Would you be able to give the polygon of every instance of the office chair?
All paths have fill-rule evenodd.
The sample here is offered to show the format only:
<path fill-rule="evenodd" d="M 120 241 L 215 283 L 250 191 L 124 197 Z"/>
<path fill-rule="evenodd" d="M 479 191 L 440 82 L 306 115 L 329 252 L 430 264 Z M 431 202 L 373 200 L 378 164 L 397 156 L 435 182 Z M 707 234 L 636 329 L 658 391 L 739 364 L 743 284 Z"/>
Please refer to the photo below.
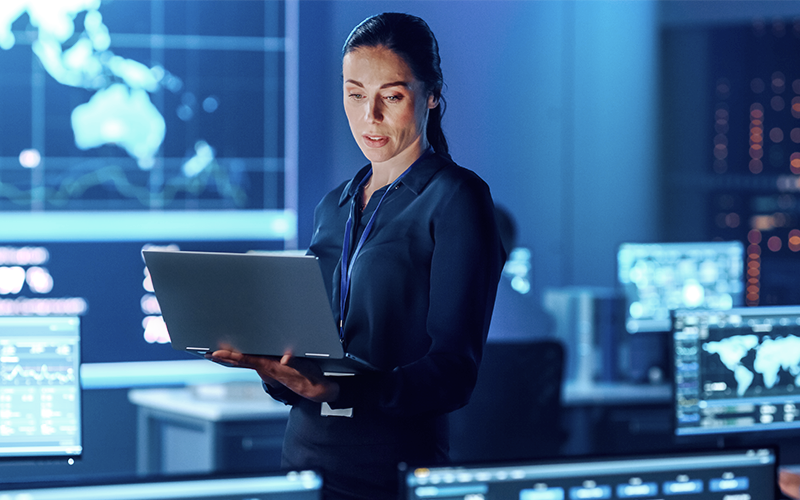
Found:
<path fill-rule="evenodd" d="M 476 386 L 469 404 L 450 415 L 451 455 L 453 462 L 508 461 L 557 456 L 567 436 L 561 425 L 561 389 L 564 365 L 564 347 L 556 340 L 538 340 L 534 341 L 490 342 L 486 344 Z"/>

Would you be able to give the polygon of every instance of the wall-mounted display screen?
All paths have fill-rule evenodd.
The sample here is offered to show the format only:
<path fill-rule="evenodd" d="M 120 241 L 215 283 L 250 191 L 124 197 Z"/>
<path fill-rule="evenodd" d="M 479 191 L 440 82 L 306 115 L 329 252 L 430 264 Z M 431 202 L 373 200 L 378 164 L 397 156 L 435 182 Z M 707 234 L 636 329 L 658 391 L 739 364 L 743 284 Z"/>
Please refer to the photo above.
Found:
<path fill-rule="evenodd" d="M 84 343 L 84 363 L 189 359 L 169 348 L 140 253 L 146 245 L 176 246 L 182 249 L 238 252 L 292 248 L 297 236 L 296 135 L 295 118 L 297 2 L 236 0 L 212 2 L 145 0 L 78 0 L 37 6 L 36 2 L 15 2 L 0 11 L 0 115 L 14 120 L 0 120 L 0 308 L 0 316 L 79 315 Z"/>
<path fill-rule="evenodd" d="M 254 239 L 293 240 L 296 235 L 296 162 L 294 129 L 286 126 L 287 116 L 296 113 L 285 89 L 294 87 L 292 42 L 287 42 L 286 3 L 240 1 L 212 2 L 137 0 L 74 0 L 41 7 L 32 2 L 16 2 L 0 11 L 0 112 L 15 119 L 0 122 L 0 223 L 5 241 L 60 241 Z"/>

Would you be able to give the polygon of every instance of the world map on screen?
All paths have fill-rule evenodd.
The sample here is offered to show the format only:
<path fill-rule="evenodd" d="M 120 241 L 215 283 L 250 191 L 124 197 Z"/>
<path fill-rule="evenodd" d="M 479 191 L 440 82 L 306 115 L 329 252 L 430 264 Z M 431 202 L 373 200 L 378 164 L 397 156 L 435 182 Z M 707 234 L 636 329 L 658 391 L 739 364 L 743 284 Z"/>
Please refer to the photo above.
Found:
<path fill-rule="evenodd" d="M 800 337 L 790 335 L 774 338 L 767 337 L 761 338 L 754 334 L 732 336 L 718 341 L 710 341 L 702 344 L 703 351 L 713 355 L 718 355 L 721 362 L 731 373 L 736 382 L 736 394 L 740 397 L 744 396 L 753 383 L 758 373 L 762 376 L 764 388 L 771 389 L 776 386 L 780 379 L 781 371 L 788 372 L 794 379 L 794 385 L 800 387 Z M 751 352 L 755 355 L 751 366 L 747 366 L 742 362 Z"/>

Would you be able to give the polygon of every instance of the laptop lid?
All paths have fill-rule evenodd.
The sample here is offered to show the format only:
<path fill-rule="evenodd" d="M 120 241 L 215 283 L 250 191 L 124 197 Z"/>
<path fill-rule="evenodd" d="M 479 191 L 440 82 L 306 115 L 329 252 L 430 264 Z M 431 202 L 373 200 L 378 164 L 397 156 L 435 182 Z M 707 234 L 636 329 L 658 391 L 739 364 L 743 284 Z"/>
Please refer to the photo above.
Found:
<path fill-rule="evenodd" d="M 290 254 L 237 253 L 143 250 L 143 254 L 170 338 L 173 348 L 201 355 L 225 345 L 247 354 L 281 356 L 290 350 L 295 356 L 332 361 L 327 365 L 338 367 L 335 371 L 357 371 L 358 366 L 348 362 L 341 344 L 317 259 L 313 256 Z"/>

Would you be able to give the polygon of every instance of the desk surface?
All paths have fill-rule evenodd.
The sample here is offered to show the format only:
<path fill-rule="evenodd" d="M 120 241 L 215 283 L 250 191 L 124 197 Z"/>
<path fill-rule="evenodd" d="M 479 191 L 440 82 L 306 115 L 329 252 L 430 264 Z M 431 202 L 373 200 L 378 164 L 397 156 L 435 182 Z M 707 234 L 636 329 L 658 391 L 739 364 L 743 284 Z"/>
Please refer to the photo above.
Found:
<path fill-rule="evenodd" d="M 102 389 L 162 386 L 183 386 L 188 385 L 251 382 L 260 383 L 260 379 L 255 371 L 247 369 L 229 368 L 203 359 L 189 359 L 172 361 L 126 362 L 104 363 L 85 363 L 81 365 L 80 374 L 82 389 Z"/>
<path fill-rule="evenodd" d="M 235 394 L 228 388 L 214 386 L 178 388 L 135 389 L 128 391 L 128 400 L 137 406 L 215 422 L 222 421 L 285 419 L 289 412 L 289 407 L 270 398 L 259 386 L 257 391 L 250 387 Z"/>
<path fill-rule="evenodd" d="M 238 389 L 239 394 L 232 394 L 230 384 L 215 384 L 193 387 L 133 389 L 128 392 L 128 400 L 138 406 L 214 421 L 280 418 L 286 418 L 289 411 L 288 407 L 270 398 L 257 383 L 242 383 L 234 386 L 233 392 Z M 581 384 L 568 382 L 563 385 L 562 404 L 566 407 L 629 405 L 670 404 L 672 396 L 672 387 L 668 384 L 655 385 L 622 383 L 603 383 Z"/>
<path fill-rule="evenodd" d="M 628 383 L 596 382 L 591 384 L 568 382 L 562 387 L 562 404 L 567 407 L 592 406 L 631 405 L 670 404 L 672 396 L 672 388 L 670 384 L 636 384 Z"/>

